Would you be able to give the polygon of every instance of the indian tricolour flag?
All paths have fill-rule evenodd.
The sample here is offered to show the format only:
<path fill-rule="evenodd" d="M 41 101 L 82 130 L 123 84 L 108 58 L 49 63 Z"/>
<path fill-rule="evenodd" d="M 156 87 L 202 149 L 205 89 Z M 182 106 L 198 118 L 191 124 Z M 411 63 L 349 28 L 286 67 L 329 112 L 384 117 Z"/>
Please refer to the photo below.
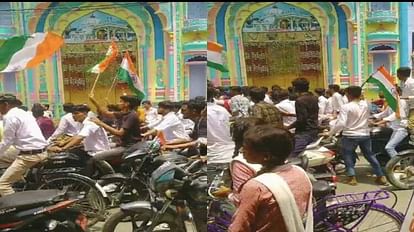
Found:
<path fill-rule="evenodd" d="M 127 50 L 122 61 L 121 66 L 118 72 L 118 76 L 120 80 L 127 82 L 129 87 L 131 91 L 137 95 L 141 100 L 145 98 L 145 94 L 143 86 L 137 75 L 134 65 L 132 61 L 128 52 Z"/>
<path fill-rule="evenodd" d="M 379 90 L 383 92 L 386 100 L 388 104 L 394 112 L 399 113 L 399 106 L 398 108 L 399 102 L 399 96 L 396 87 L 394 83 L 394 79 L 385 68 L 384 66 L 379 67 L 376 72 L 370 76 L 367 80 L 367 82 L 375 84 L 379 87 Z"/>
<path fill-rule="evenodd" d="M 14 72 L 23 70 L 27 68 L 34 68 L 46 59 L 53 55 L 64 43 L 64 39 L 60 36 L 51 32 L 45 33 L 35 33 L 30 36 L 18 36 L 14 37 L 4 40 L 0 40 L 0 72 Z"/>
<path fill-rule="evenodd" d="M 92 68 L 89 71 L 93 73 L 102 73 L 109 65 L 109 64 L 115 60 L 118 54 L 118 48 L 115 42 L 113 40 L 111 44 L 111 45 L 108 49 L 106 56 L 100 63 L 96 65 Z"/>
<path fill-rule="evenodd" d="M 223 47 L 223 46 L 217 43 L 210 41 L 208 41 L 207 44 L 207 64 L 208 66 L 221 71 L 222 72 L 228 72 L 228 70 L 224 65 L 224 60 L 222 55 Z"/>

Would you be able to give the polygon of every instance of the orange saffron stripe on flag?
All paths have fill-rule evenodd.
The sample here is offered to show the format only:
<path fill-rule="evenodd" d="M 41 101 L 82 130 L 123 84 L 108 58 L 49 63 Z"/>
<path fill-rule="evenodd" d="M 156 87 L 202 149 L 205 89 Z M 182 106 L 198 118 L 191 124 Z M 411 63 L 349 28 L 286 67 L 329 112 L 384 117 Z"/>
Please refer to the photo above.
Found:
<path fill-rule="evenodd" d="M 125 56 L 127 60 L 129 65 L 129 69 L 132 73 L 137 74 L 133 63 L 131 58 L 130 57 L 129 53 L 127 50 Z"/>
<path fill-rule="evenodd" d="M 390 83 L 394 85 L 395 83 L 394 79 L 390 74 L 385 68 L 386 67 L 382 66 L 378 69 L 381 73 L 383 73 L 386 78 Z"/>
<path fill-rule="evenodd" d="M 64 41 L 63 37 L 60 36 L 56 34 L 49 32 L 48 32 L 43 42 L 38 45 L 36 51 L 36 55 L 27 63 L 26 67 L 29 68 L 34 68 L 46 59 L 50 57 L 57 50 L 63 45 Z"/>
<path fill-rule="evenodd" d="M 207 45 L 207 49 L 208 51 L 221 52 L 223 50 L 223 46 L 214 42 L 208 41 Z"/>
<path fill-rule="evenodd" d="M 116 60 L 116 58 L 118 54 L 118 48 L 114 42 L 112 41 L 111 45 L 112 53 L 109 57 L 105 58 L 99 65 L 99 68 L 100 72 L 103 72 L 109 65 L 115 58 Z"/>

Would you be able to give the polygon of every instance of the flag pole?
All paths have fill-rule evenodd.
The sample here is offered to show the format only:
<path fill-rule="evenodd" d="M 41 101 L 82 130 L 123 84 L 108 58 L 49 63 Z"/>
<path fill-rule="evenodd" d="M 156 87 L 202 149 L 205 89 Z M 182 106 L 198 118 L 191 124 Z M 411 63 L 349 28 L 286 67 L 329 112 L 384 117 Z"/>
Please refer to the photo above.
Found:
<path fill-rule="evenodd" d="M 105 99 L 108 100 L 108 97 L 115 84 L 117 79 L 118 79 L 118 75 L 117 74 L 113 80 L 112 84 L 109 90 L 108 91 L 106 96 Z"/>
<path fill-rule="evenodd" d="M 371 75 L 362 83 L 361 88 L 363 88 L 363 87 L 367 82 L 370 77 L 371 79 Z"/>
<path fill-rule="evenodd" d="M 98 73 L 97 77 L 96 78 L 92 88 L 90 92 L 90 96 L 91 94 L 93 97 L 94 90 L 96 86 L 96 85 L 101 73 Z"/>

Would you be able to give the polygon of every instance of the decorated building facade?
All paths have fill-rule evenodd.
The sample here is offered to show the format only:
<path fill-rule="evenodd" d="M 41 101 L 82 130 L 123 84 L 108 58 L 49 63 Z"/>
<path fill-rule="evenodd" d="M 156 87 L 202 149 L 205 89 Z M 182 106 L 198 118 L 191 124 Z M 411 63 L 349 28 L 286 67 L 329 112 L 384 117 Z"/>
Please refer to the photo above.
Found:
<path fill-rule="evenodd" d="M 206 81 L 207 8 L 209 4 L 202 2 L 188 3 L 160 2 L 26 2 L 1 2 L 0 7 L 0 38 L 4 39 L 19 35 L 28 35 L 38 32 L 52 31 L 64 37 L 65 43 L 55 55 L 34 69 L 29 69 L 19 72 L 0 74 L 0 92 L 13 92 L 29 107 L 36 102 L 49 103 L 58 116 L 62 111 L 63 102 L 88 103 L 88 94 L 97 75 L 87 71 L 104 58 L 111 41 L 115 41 L 120 51 L 128 50 L 146 93 L 146 99 L 156 102 L 164 100 L 182 100 L 201 95 L 205 95 Z M 99 78 L 94 96 L 103 104 L 106 97 L 111 104 L 117 102 L 120 95 L 130 93 L 127 84 L 115 79 L 122 57 L 122 52 L 118 57 Z M 113 90 L 108 92 L 114 82 Z"/>
<path fill-rule="evenodd" d="M 224 62 L 230 72 L 220 72 L 213 69 L 208 70 L 208 79 L 217 85 L 246 85 L 265 86 L 269 87 L 275 84 L 285 87 L 289 86 L 293 78 L 304 77 L 310 80 L 311 88 L 320 87 L 325 87 L 329 84 L 338 84 L 344 87 L 350 85 L 361 85 L 379 66 L 383 65 L 395 76 L 397 68 L 401 66 L 411 66 L 408 29 L 408 8 L 411 3 L 405 2 L 272 2 L 259 2 L 255 3 L 241 2 L 219 2 L 210 4 L 208 19 L 209 40 L 214 41 L 222 45 Z M 367 84 L 368 89 L 376 87 Z"/>

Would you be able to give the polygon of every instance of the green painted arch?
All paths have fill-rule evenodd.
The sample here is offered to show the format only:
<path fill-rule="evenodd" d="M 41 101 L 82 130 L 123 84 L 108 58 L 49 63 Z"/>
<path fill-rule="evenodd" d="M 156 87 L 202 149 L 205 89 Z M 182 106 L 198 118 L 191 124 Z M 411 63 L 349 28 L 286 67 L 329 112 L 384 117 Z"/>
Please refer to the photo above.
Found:
<path fill-rule="evenodd" d="M 205 51 L 207 46 L 207 42 L 205 41 L 197 41 L 193 42 L 185 43 L 183 46 L 183 50 L 184 52 L 193 51 Z"/>
<path fill-rule="evenodd" d="M 334 79 L 339 79 L 339 67 L 340 65 L 338 61 L 340 56 L 339 49 L 338 38 L 338 21 L 335 9 L 332 3 L 326 3 L 284 2 L 307 11 L 311 14 L 314 15 L 321 27 L 322 36 L 323 63 L 326 65 L 324 69 L 324 76 L 328 77 L 328 82 L 333 83 Z M 227 47 L 234 50 L 233 54 L 228 54 L 227 60 L 236 64 L 228 66 L 233 73 L 232 76 L 237 76 L 237 83 L 247 83 L 245 67 L 244 61 L 241 61 L 243 53 L 243 46 L 238 44 L 242 43 L 241 35 L 243 26 L 246 20 L 251 14 L 272 4 L 275 2 L 267 2 L 265 3 L 257 3 L 253 4 L 247 3 L 233 3 L 226 14 L 226 39 L 228 42 Z M 336 42 L 335 47 L 332 47 L 332 42 Z M 327 42 L 327 46 L 323 45 Z M 228 46 L 234 46 L 233 48 Z"/>

